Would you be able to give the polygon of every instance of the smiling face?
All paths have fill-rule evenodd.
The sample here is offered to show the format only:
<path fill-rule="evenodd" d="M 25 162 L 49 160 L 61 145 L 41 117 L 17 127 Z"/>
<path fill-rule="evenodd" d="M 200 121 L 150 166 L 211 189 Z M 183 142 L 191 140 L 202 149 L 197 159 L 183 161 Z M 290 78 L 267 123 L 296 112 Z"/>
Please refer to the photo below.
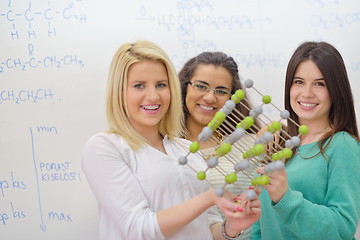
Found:
<path fill-rule="evenodd" d="M 196 126 L 202 128 L 208 124 L 212 119 L 214 115 L 225 103 L 230 97 L 230 94 L 226 94 L 221 96 L 214 95 L 214 90 L 206 91 L 199 91 L 196 86 L 192 86 L 192 85 L 188 83 L 186 97 L 185 101 L 189 114 L 187 121 L 188 128 Z M 219 66 L 200 64 L 196 69 L 193 76 L 190 80 L 191 83 L 206 85 L 211 89 L 221 89 L 230 92 L 232 87 L 232 77 L 230 73 L 224 68 Z"/>
<path fill-rule="evenodd" d="M 135 63 L 129 68 L 128 75 L 127 94 L 126 96 L 129 121 L 134 128 L 140 133 L 158 132 L 158 125 L 168 109 L 170 104 L 170 90 L 166 68 L 163 63 L 152 61 L 144 61 L 142 62 Z"/>
<path fill-rule="evenodd" d="M 314 62 L 310 60 L 302 61 L 297 67 L 290 90 L 290 103 L 291 107 L 298 116 L 300 124 L 306 124 L 310 129 L 310 126 L 328 126 L 329 114 L 332 103 L 325 81 L 322 74 Z"/>

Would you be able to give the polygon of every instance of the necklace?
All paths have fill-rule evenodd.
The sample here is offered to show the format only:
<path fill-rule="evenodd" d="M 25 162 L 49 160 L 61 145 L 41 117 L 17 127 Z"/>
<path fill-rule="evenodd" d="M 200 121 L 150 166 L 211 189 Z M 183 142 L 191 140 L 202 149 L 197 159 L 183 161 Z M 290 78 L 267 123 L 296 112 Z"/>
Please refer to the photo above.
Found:
<path fill-rule="evenodd" d="M 160 141 L 157 141 L 156 140 L 157 144 L 151 143 L 153 142 L 148 142 L 149 145 L 155 149 L 166 154 L 167 154 L 163 143 L 163 139 L 165 137 L 161 136 L 163 138 Z"/>
<path fill-rule="evenodd" d="M 306 139 L 301 140 L 301 145 L 304 145 L 309 144 L 315 141 L 312 140 L 314 140 L 319 141 L 323 135 L 327 133 L 327 128 L 328 130 L 329 126 L 327 126 L 325 127 L 308 138 Z"/>
<path fill-rule="evenodd" d="M 161 145 L 156 145 L 150 144 L 150 146 L 161 152 L 166 153 L 166 151 L 163 145 L 163 143 L 159 144 Z"/>
<path fill-rule="evenodd" d="M 303 140 L 301 145 L 296 147 L 293 153 L 293 155 L 294 157 L 298 155 L 300 155 L 301 158 L 305 158 L 301 155 L 301 153 L 300 149 L 302 145 L 306 145 L 310 144 L 314 142 L 313 140 L 315 139 L 317 141 L 321 140 L 321 136 L 322 136 L 327 133 L 327 128 L 328 130 L 329 126 L 326 126 L 326 127 L 314 134 L 310 137 L 311 138 L 306 139 L 305 144 Z M 320 139 L 316 139 L 315 137 L 320 137 Z"/>
<path fill-rule="evenodd" d="M 301 154 L 300 153 L 300 147 L 302 146 L 297 146 L 294 151 L 293 153 L 293 157 L 297 156 L 298 155 L 302 158 Z"/>
<path fill-rule="evenodd" d="M 321 153 L 320 150 L 316 153 L 313 152 L 315 151 L 314 148 L 316 147 L 315 143 L 311 143 L 307 145 L 311 145 L 311 146 L 304 148 L 306 149 L 301 149 L 301 146 L 298 146 L 294 152 L 293 157 L 300 156 L 301 159 L 310 159 L 316 156 Z M 303 156 L 304 155 L 306 156 Z"/>

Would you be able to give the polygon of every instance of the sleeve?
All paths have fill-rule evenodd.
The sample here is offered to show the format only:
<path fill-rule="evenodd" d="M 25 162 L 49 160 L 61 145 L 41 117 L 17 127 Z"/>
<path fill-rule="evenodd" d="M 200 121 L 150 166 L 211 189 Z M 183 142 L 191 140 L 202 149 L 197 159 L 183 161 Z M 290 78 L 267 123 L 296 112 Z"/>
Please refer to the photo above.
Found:
<path fill-rule="evenodd" d="M 210 227 L 214 224 L 218 222 L 222 222 L 223 220 L 223 219 L 217 207 L 215 206 L 210 207 L 207 211 L 208 215 L 209 228 Z"/>
<path fill-rule="evenodd" d="M 258 221 L 253 224 L 252 227 L 250 238 L 250 240 L 256 240 L 261 239 L 260 221 L 259 219 Z"/>
<path fill-rule="evenodd" d="M 360 198 L 360 146 L 356 140 L 348 138 L 344 138 L 340 141 L 334 142 L 331 147 L 332 149 L 328 156 L 328 187 L 323 204 L 318 205 L 306 200 L 301 192 L 295 191 L 289 189 L 284 196 L 274 207 L 275 211 L 279 214 L 286 226 L 296 235 L 302 239 L 352 239 L 355 234 L 360 215 L 360 206 L 358 202 Z"/>
<path fill-rule="evenodd" d="M 158 225 L 156 213 L 150 209 L 141 187 L 130 168 L 126 163 L 122 153 L 119 150 L 105 135 L 97 135 L 89 140 L 86 145 L 83 153 L 82 166 L 84 172 L 97 201 L 100 209 L 105 212 L 108 217 L 109 224 L 113 225 L 117 232 L 121 237 L 121 239 L 165 239 Z"/>

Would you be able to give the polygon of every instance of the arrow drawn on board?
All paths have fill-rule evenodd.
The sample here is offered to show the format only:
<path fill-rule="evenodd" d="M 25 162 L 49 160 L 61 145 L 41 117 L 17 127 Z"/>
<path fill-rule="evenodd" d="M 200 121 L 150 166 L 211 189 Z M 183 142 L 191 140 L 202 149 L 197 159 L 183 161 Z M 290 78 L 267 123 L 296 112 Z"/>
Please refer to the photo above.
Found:
<path fill-rule="evenodd" d="M 32 156 L 35 170 L 36 178 L 37 187 L 38 199 L 39 204 L 40 218 L 41 224 L 40 222 L 40 227 L 43 232 L 47 231 L 46 230 L 46 223 L 45 225 L 43 219 L 42 208 L 40 190 L 38 176 L 37 163 L 36 165 L 35 148 L 34 138 L 33 134 L 32 129 L 30 126 L 30 131 L 32 147 Z"/>

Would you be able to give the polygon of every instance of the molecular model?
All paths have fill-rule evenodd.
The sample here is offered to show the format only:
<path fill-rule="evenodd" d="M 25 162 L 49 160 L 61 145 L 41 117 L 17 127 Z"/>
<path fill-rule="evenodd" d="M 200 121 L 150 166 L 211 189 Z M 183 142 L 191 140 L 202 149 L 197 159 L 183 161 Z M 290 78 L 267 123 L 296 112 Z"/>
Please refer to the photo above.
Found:
<path fill-rule="evenodd" d="M 285 160 L 292 157 L 293 151 L 300 143 L 300 136 L 308 133 L 308 128 L 304 125 L 300 126 L 289 118 L 289 112 L 285 110 L 282 111 L 271 103 L 271 97 L 267 95 L 263 95 L 253 87 L 253 80 L 248 80 L 244 82 L 245 88 L 251 88 L 262 96 L 262 104 L 250 110 L 244 102 L 246 94 L 244 90 L 238 89 L 225 104 L 214 116 L 208 125 L 202 129 L 202 131 L 198 136 L 198 141 L 192 142 L 186 155 L 179 158 L 179 164 L 184 165 L 189 164 L 187 158 L 189 154 L 197 152 L 200 148 L 199 142 L 211 141 L 217 146 L 214 155 L 207 159 L 207 168 L 202 171 L 195 171 L 199 180 L 206 180 L 207 172 L 210 169 L 215 169 L 221 173 L 224 177 L 224 182 L 222 186 L 214 186 L 217 196 L 223 196 L 224 190 L 228 185 L 232 184 L 246 194 L 248 199 L 252 199 L 256 198 L 255 187 L 270 183 L 267 175 L 274 171 L 283 169 Z M 280 121 L 271 121 L 263 112 L 263 105 L 269 104 L 277 109 L 280 113 Z M 298 136 L 290 136 L 283 130 L 281 121 L 288 119 L 293 122 L 298 126 Z M 245 144 L 241 144 L 239 140 L 250 132 L 256 134 L 255 145 L 247 148 Z M 247 189 L 240 189 L 237 182 L 239 174 L 245 174 L 251 181 L 252 186 Z M 226 172 L 218 166 L 220 157 L 225 157 L 233 166 L 233 172 Z M 249 116 L 245 116 L 235 108 L 237 104 L 241 104 L 249 110 Z M 260 129 L 255 125 L 255 120 L 263 124 L 268 126 L 264 134 L 258 134 Z M 263 175 L 257 176 L 254 169 L 261 166 L 265 166 Z M 222 138 L 214 137 L 214 131 Z M 238 157 L 230 152 L 237 152 Z M 279 144 L 282 140 L 286 144 Z M 242 159 L 238 156 L 242 153 Z M 270 125 L 265 123 L 270 121 Z"/>

